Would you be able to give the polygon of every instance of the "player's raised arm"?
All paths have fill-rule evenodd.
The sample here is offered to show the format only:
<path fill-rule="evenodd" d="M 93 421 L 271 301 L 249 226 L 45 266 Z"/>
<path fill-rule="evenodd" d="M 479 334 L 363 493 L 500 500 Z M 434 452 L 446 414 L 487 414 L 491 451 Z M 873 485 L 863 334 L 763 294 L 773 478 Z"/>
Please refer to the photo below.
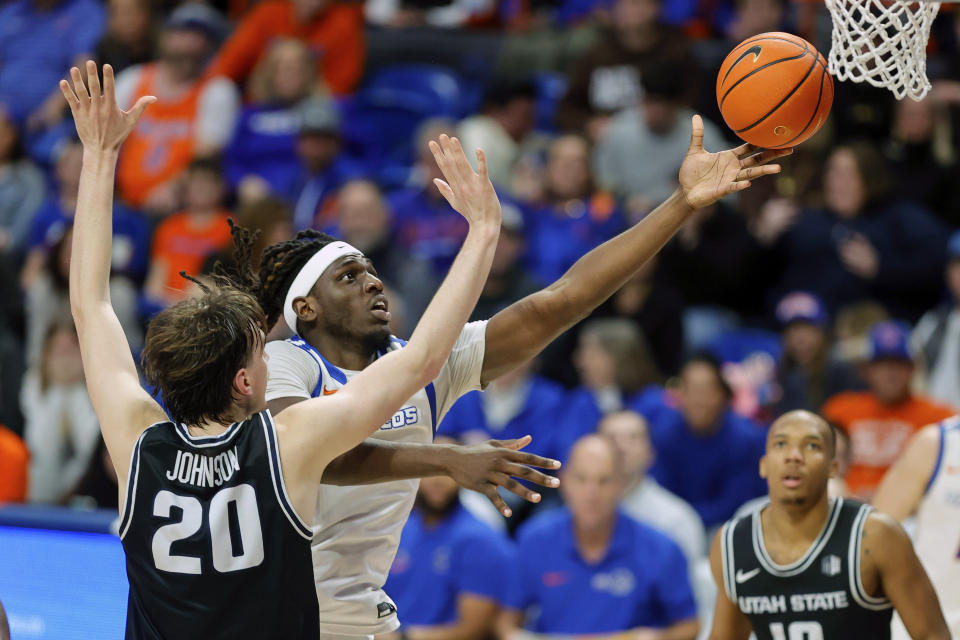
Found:
<path fill-rule="evenodd" d="M 883 594 L 890 600 L 911 637 L 915 640 L 947 640 L 951 637 L 936 593 L 914 550 L 912 542 L 901 526 L 888 515 L 874 511 L 867 517 L 863 532 L 861 555 L 861 575 L 870 596 L 868 576 L 875 573 Z"/>
<path fill-rule="evenodd" d="M 487 325 L 485 354 L 481 379 L 486 384 L 532 358 L 554 339 L 587 315 L 628 281 L 652 256 L 656 254 L 695 210 L 706 206 L 731 193 L 748 188 L 751 179 L 780 172 L 780 165 L 766 163 L 790 153 L 791 149 L 763 150 L 749 144 L 713 154 L 703 148 L 703 123 L 700 116 L 693 116 L 691 142 L 679 174 L 680 187 L 663 203 L 636 225 L 583 256 L 557 281 L 548 287 L 521 300 L 494 316 Z"/>
<path fill-rule="evenodd" d="M 126 484 L 127 467 L 133 445 L 140 432 L 151 423 L 166 419 L 158 404 L 141 388 L 129 346 L 110 301 L 109 284 L 112 243 L 112 213 L 115 169 L 120 146 L 136 124 L 143 111 L 156 98 L 143 96 L 129 112 L 119 109 L 115 98 L 113 69 L 107 64 L 103 69 L 104 84 L 102 93 L 95 63 L 88 61 L 85 69 L 87 81 L 86 86 L 79 68 L 71 69 L 72 85 L 63 79 L 59 85 L 70 107 L 83 148 L 82 167 L 73 232 L 69 285 L 71 309 L 78 333 L 87 387 L 107 446 L 117 470 L 121 488 Z"/>
<path fill-rule="evenodd" d="M 331 397 L 307 400 L 285 409 L 280 418 L 282 425 L 305 426 L 289 442 L 299 442 L 303 448 L 293 456 L 309 451 L 312 467 L 319 475 L 330 460 L 355 446 L 371 435 L 393 415 L 403 402 L 438 376 L 477 300 L 488 275 L 499 234 L 501 215 L 500 203 L 487 175 L 485 155 L 478 149 L 479 173 L 472 170 L 457 139 L 443 135 L 438 142 L 431 142 L 431 149 L 446 179 L 436 181 L 438 189 L 450 203 L 469 223 L 468 234 L 447 276 L 422 317 L 405 348 L 390 353 L 376 360 Z"/>
<path fill-rule="evenodd" d="M 912 437 L 906 449 L 884 476 L 872 503 L 878 510 L 891 516 L 901 522 L 911 515 L 920 504 L 935 467 L 941 442 L 941 428 L 937 423 L 923 428 Z"/>
<path fill-rule="evenodd" d="M 714 536 L 709 555 L 711 569 L 717 590 L 715 608 L 709 640 L 744 640 L 750 636 L 751 626 L 748 619 L 730 598 L 725 587 L 721 546 L 721 541 L 724 527 Z"/>

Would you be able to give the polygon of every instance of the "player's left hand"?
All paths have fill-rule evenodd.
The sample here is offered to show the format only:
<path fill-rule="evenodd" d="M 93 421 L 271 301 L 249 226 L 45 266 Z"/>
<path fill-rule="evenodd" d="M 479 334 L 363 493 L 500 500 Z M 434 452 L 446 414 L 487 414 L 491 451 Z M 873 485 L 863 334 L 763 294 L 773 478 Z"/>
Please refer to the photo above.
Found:
<path fill-rule="evenodd" d="M 560 480 L 531 468 L 557 469 L 561 466 L 559 461 L 520 451 L 533 440 L 529 435 L 522 438 L 511 440 L 489 440 L 481 444 L 457 446 L 453 447 L 454 454 L 448 469 L 448 475 L 463 487 L 484 494 L 504 516 L 509 517 L 512 512 L 497 491 L 501 487 L 530 502 L 539 502 L 540 495 L 526 487 L 514 478 L 520 478 L 545 487 L 556 488 Z"/>
<path fill-rule="evenodd" d="M 780 164 L 765 164 L 771 161 L 792 153 L 792 148 L 766 150 L 748 143 L 733 149 L 714 153 L 709 152 L 703 148 L 704 128 L 702 118 L 695 114 L 692 119 L 691 142 L 679 172 L 679 180 L 682 193 L 688 204 L 695 209 L 706 207 L 729 194 L 749 187 L 751 179 L 780 172 Z"/>
<path fill-rule="evenodd" d="M 96 65 L 93 61 L 87 61 L 85 67 L 88 81 L 85 85 L 79 68 L 73 67 L 70 72 L 73 87 L 65 80 L 60 80 L 60 89 L 69 106 L 74 119 L 78 135 L 86 150 L 107 151 L 116 151 L 133 129 L 146 107 L 157 100 L 154 96 L 142 96 L 129 111 L 120 110 L 116 100 L 113 68 L 109 65 L 103 65 L 103 87 L 102 92 Z"/>

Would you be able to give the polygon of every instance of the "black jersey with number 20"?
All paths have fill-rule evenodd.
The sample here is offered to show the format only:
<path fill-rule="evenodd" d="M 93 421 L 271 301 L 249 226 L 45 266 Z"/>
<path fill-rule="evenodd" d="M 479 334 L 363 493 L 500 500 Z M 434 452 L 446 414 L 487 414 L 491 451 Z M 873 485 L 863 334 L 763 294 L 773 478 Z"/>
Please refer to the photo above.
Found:
<path fill-rule="evenodd" d="M 283 483 L 276 432 L 269 412 L 265 410 L 213 437 L 193 437 L 185 426 L 169 422 L 155 424 L 145 430 L 134 447 L 120 528 L 130 585 L 126 630 L 128 640 L 251 638 L 315 639 L 318 634 L 318 613 L 310 550 L 311 529 L 294 512 Z"/>
<path fill-rule="evenodd" d="M 789 565 L 777 565 L 765 549 L 759 509 L 724 526 L 721 536 L 724 588 L 728 596 L 749 619 L 758 640 L 815 640 L 849 638 L 889 639 L 892 605 L 888 599 L 872 597 L 863 589 L 860 571 L 861 540 L 864 524 L 872 508 L 856 501 L 833 498 L 831 502 L 828 518 L 821 533 L 804 556 Z"/>

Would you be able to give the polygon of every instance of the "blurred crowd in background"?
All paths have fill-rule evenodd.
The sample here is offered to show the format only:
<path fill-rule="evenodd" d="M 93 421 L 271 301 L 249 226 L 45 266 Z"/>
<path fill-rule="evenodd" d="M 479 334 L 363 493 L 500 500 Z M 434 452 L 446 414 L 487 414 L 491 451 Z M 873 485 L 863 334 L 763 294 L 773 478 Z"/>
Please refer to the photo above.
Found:
<path fill-rule="evenodd" d="M 486 318 L 558 278 L 578 257 L 641 219 L 673 192 L 689 139 L 691 114 L 704 114 L 708 151 L 739 144 L 720 118 L 713 93 L 717 67 L 736 42 L 758 33 L 785 29 L 829 50 L 830 19 L 822 3 L 805 0 L 215 0 L 210 3 L 165 0 L 9 0 L 0 6 L 0 430 L 0 500 L 116 508 L 117 490 L 85 387 L 67 295 L 71 231 L 83 153 L 57 84 L 70 66 L 90 57 L 117 70 L 117 99 L 126 108 L 144 94 L 158 96 L 122 150 L 118 170 L 111 295 L 128 340 L 138 351 L 150 316 L 194 291 L 178 273 L 207 274 L 217 259 L 231 259 L 227 217 L 262 232 L 252 260 L 268 245 L 309 227 L 339 235 L 371 257 L 387 287 L 396 335 L 408 336 L 456 253 L 467 227 L 430 183 L 439 173 L 425 143 L 443 133 L 459 136 L 468 152 L 482 146 L 504 208 L 501 244 L 474 319 Z M 548 493 L 536 510 L 518 503 L 509 523 L 441 480 L 425 481 L 388 587 L 408 624 L 464 625 L 458 597 L 478 598 L 490 606 L 543 612 L 525 625 L 543 633 L 594 633 L 641 626 L 671 627 L 709 609 L 712 588 L 705 560 L 709 532 L 766 489 L 756 473 L 766 426 L 786 409 L 816 410 L 840 428 L 842 471 L 832 491 L 868 499 L 915 429 L 953 414 L 960 401 L 960 125 L 960 14 L 945 7 L 934 26 L 927 65 L 935 88 L 925 100 L 896 102 L 886 90 L 839 82 L 831 115 L 822 131 L 783 162 L 785 171 L 694 215 L 662 252 L 593 315 L 558 340 L 533 364 L 463 398 L 443 421 L 439 435 L 464 443 L 532 434 L 531 450 L 569 462 L 562 496 Z M 617 522 L 601 558 L 571 560 L 569 528 Z M 562 605 L 579 588 L 592 592 L 597 607 L 572 614 Z M 466 555 L 455 545 L 490 545 L 489 554 Z M 654 542 L 638 520 L 661 532 Z M 493 629 L 469 626 L 473 638 Z M 616 444 L 590 435 L 600 429 Z"/>

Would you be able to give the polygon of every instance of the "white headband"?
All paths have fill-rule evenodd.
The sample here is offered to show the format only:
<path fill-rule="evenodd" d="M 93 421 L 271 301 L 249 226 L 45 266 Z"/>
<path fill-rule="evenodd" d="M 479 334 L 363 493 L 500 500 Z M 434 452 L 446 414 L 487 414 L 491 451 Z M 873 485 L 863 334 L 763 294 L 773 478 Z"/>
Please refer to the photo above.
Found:
<path fill-rule="evenodd" d="M 327 244 L 310 258 L 298 273 L 290 287 L 284 301 L 283 314 L 286 323 L 295 334 L 297 330 L 296 322 L 298 317 L 292 305 L 295 298 L 307 296 L 314 285 L 326 269 L 334 262 L 344 256 L 352 254 L 358 254 L 362 256 L 362 252 L 345 242 L 338 241 Z"/>

